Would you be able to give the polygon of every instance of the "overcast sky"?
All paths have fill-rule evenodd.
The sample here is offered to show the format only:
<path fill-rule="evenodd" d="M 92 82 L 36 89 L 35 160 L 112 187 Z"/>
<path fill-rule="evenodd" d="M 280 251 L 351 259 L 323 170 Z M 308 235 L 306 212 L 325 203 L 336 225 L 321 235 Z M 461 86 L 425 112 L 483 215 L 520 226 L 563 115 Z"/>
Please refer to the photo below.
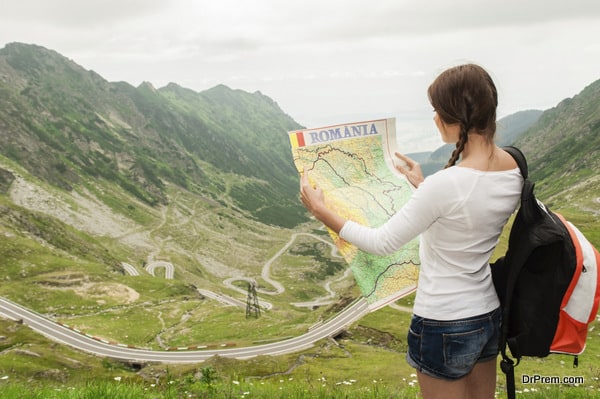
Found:
<path fill-rule="evenodd" d="M 111 81 L 126 81 L 136 86 L 147 80 L 157 88 L 172 82 L 199 92 L 219 84 L 251 92 L 259 91 L 275 100 L 284 111 L 305 127 L 313 127 L 385 117 L 396 117 L 399 138 L 406 152 L 433 149 L 441 144 L 432 121 L 433 114 L 426 95 L 428 84 L 445 68 L 466 62 L 477 62 L 490 72 L 499 90 L 499 117 L 527 109 L 548 109 L 600 78 L 600 0 L 592 0 L 266 0 L 3 0 L 0 10 L 0 47 L 11 42 L 34 43 L 56 51 Z"/>

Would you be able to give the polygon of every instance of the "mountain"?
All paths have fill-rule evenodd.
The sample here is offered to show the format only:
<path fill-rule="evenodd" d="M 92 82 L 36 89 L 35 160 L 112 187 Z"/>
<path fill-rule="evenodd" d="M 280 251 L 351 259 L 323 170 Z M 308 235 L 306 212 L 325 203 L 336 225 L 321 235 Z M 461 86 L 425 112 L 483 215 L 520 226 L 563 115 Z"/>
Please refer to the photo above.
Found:
<path fill-rule="evenodd" d="M 541 110 L 527 110 L 525 111 L 520 111 L 502 118 L 497 123 L 496 141 L 499 146 L 512 145 L 526 131 L 537 122 L 543 113 Z"/>
<path fill-rule="evenodd" d="M 541 195 L 548 198 L 575 188 L 579 190 L 587 188 L 580 196 L 595 196 L 597 214 L 600 197 L 600 79 L 585 87 L 578 95 L 563 100 L 555 107 L 545 111 L 540 117 L 538 122 L 517 139 L 515 144 L 521 148 L 528 158 L 531 177 L 537 183 L 536 188 Z M 569 203 L 574 202 L 567 198 L 563 199 Z"/>
<path fill-rule="evenodd" d="M 329 295 L 322 283 L 343 268 L 343 260 L 331 255 L 326 244 L 312 237 L 291 242 L 309 219 L 298 198 L 298 175 L 292 162 L 287 131 L 302 128 L 271 99 L 260 92 L 248 93 L 221 85 L 199 93 L 172 83 L 158 89 L 146 82 L 135 87 L 123 82 L 110 82 L 50 49 L 13 42 L 0 52 L 0 295 L 53 318 L 123 342 L 158 349 L 194 342 L 217 342 L 236 338 L 248 328 L 260 338 L 302 333 L 321 314 L 293 305 Z M 268 323 L 245 319 L 243 307 L 220 304 L 221 295 L 236 298 L 247 293 L 248 281 L 257 281 L 257 290 L 270 310 Z M 274 295 L 272 282 L 263 273 L 265 263 L 285 247 L 280 256 L 294 261 L 277 263 L 278 279 L 287 287 L 285 295 Z M 217 298 L 214 302 L 199 293 L 199 287 Z M 349 278 L 336 289 L 348 287 Z"/>
<path fill-rule="evenodd" d="M 0 50 L 0 153 L 27 169 L 31 174 L 62 189 L 70 190 L 88 179 L 101 179 L 116 183 L 143 202 L 152 206 L 169 202 L 166 185 L 171 184 L 224 201 L 263 222 L 290 227 L 305 220 L 304 211 L 297 199 L 297 174 L 290 158 L 287 131 L 300 128 L 273 100 L 259 92 L 250 94 L 221 85 L 200 93 L 171 84 L 157 90 L 148 82 L 135 87 L 123 82 L 111 83 L 92 71 L 88 71 L 57 53 L 39 46 L 13 43 Z"/>

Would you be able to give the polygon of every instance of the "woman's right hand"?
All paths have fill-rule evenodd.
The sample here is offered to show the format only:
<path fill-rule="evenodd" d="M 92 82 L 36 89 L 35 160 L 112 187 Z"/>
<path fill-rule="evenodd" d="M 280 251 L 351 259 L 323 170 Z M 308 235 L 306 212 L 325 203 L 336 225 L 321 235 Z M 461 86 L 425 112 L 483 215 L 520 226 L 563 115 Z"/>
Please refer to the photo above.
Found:
<path fill-rule="evenodd" d="M 335 212 L 327 208 L 325 204 L 324 194 L 321 188 L 310 182 L 306 171 L 301 173 L 300 184 L 300 198 L 303 204 L 314 217 L 319 220 L 336 233 L 339 233 L 346 221 L 346 219 L 340 216 Z"/>
<path fill-rule="evenodd" d="M 300 198 L 303 204 L 307 209 L 310 212 L 315 216 L 318 216 L 319 212 L 324 208 L 326 208 L 324 200 L 324 195 L 322 190 L 315 184 L 310 183 L 306 172 L 302 172 L 300 180 Z"/>
<path fill-rule="evenodd" d="M 414 187 L 418 187 L 422 183 L 424 179 L 421 167 L 420 167 L 419 163 L 404 155 L 398 152 L 395 152 L 395 156 L 405 163 L 405 165 L 395 163 L 395 168 L 406 177 L 409 181 Z"/>

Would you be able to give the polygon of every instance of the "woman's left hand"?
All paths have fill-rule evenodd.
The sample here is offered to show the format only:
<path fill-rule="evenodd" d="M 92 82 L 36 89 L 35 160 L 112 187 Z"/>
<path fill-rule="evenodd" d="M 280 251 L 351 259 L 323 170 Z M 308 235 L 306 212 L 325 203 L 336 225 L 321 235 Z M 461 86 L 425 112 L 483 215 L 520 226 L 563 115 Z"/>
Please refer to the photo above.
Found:
<path fill-rule="evenodd" d="M 397 164 L 395 166 L 397 170 L 405 176 L 414 187 L 418 187 L 422 183 L 424 179 L 422 170 L 419 163 L 404 155 L 396 151 L 395 156 L 404 162 L 406 166 L 401 165 Z"/>

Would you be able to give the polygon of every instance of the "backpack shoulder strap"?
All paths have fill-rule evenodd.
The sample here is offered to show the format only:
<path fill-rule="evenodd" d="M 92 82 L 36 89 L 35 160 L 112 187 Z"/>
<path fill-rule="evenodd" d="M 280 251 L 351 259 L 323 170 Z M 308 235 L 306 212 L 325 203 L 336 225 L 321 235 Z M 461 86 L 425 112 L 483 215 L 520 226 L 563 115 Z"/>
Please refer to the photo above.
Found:
<path fill-rule="evenodd" d="M 515 160 L 519 168 L 524 179 L 528 179 L 528 167 L 526 159 L 524 155 L 521 150 L 516 147 L 512 146 L 504 146 L 503 149 L 511 155 Z"/>
<path fill-rule="evenodd" d="M 514 158 L 519 168 L 524 181 L 521 197 L 521 211 L 523 219 L 527 223 L 531 223 L 540 220 L 545 209 L 545 208 L 542 204 L 538 202 L 535 196 L 534 191 L 535 184 L 528 179 L 528 167 L 526 158 L 519 148 L 512 146 L 501 147 Z"/>

